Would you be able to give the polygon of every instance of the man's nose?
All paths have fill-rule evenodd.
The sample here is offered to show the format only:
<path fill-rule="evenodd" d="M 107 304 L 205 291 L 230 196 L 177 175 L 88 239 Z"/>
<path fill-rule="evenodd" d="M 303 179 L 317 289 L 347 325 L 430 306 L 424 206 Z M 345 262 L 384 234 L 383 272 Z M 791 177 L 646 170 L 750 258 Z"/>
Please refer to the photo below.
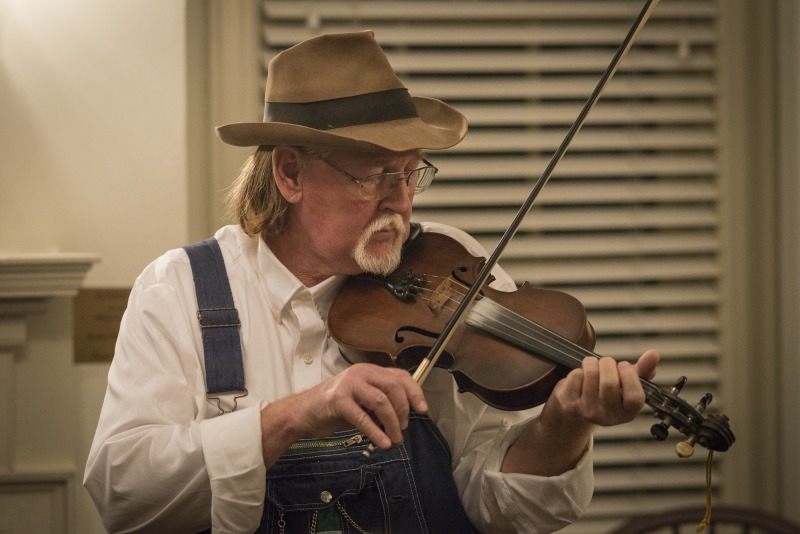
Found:
<path fill-rule="evenodd" d="M 382 200 L 382 204 L 387 208 L 398 213 L 403 213 L 410 210 L 413 201 L 414 191 L 409 188 L 409 180 L 402 178 L 398 180 L 390 194 Z"/>

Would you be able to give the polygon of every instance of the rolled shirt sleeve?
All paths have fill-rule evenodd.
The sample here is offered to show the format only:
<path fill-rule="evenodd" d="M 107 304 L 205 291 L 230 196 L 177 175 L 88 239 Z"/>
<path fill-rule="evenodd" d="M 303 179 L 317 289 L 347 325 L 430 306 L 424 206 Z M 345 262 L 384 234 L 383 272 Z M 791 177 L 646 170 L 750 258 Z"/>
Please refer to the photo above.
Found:
<path fill-rule="evenodd" d="M 121 326 L 100 418 L 85 470 L 84 483 L 97 506 L 106 529 L 113 532 L 197 532 L 208 528 L 211 512 L 220 526 L 233 532 L 252 531 L 258 526 L 263 506 L 265 470 L 261 453 L 260 404 L 257 399 L 244 399 L 239 410 L 221 417 L 214 417 L 219 410 L 205 399 L 205 382 L 198 343 L 197 325 L 191 323 L 197 306 L 192 287 L 184 287 L 188 262 L 182 251 L 173 251 L 150 265 L 135 282 Z"/>
<path fill-rule="evenodd" d="M 494 431 L 493 439 L 489 430 L 483 433 L 488 439 L 474 446 L 470 444 L 454 472 L 457 486 L 463 489 L 462 500 L 470 520 L 484 532 L 501 533 L 549 533 L 562 529 L 579 518 L 589 504 L 593 489 L 593 474 L 591 458 L 591 446 L 581 458 L 575 468 L 557 476 L 546 477 L 514 473 L 504 473 L 500 471 L 506 452 L 523 430 L 525 423 L 511 424 L 508 418 L 502 418 Z M 475 442 L 480 436 L 476 436 L 470 441 Z"/>
<path fill-rule="evenodd" d="M 266 470 L 259 450 L 258 455 L 254 455 L 253 443 L 261 444 L 260 419 L 260 407 L 254 406 L 219 417 L 203 421 L 201 425 L 202 447 L 211 487 L 211 518 L 214 533 L 222 533 L 251 532 L 256 530 L 263 512 L 266 487 Z"/>

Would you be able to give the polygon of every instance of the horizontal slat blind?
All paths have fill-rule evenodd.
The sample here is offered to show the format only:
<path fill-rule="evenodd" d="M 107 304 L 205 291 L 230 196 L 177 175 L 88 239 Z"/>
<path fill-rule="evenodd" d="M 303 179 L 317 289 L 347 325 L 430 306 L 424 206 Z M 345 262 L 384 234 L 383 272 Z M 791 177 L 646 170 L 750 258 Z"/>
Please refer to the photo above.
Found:
<path fill-rule="evenodd" d="M 708 391 L 719 391 L 718 250 L 718 176 L 716 8 L 715 0 L 662 0 L 533 208 L 500 261 L 517 281 L 570 292 L 584 303 L 598 335 L 597 352 L 631 360 L 650 347 L 660 348 L 664 360 L 656 382 L 667 387 L 683 375 L 690 377 L 683 396 L 692 402 Z M 519 208 L 591 92 L 642 5 L 642 0 L 543 1 L 539 0 L 435 1 L 269 1 L 263 3 L 264 68 L 275 53 L 301 40 L 321 33 L 373 29 L 394 67 L 412 93 L 440 98 L 458 107 L 469 119 L 470 131 L 463 144 L 429 156 L 441 170 L 435 184 L 415 202 L 415 219 L 440 221 L 467 230 L 491 251 Z M 648 408 L 629 425 L 600 429 L 596 435 L 596 489 L 593 503 L 584 518 L 564 532 L 602 533 L 632 515 L 677 505 L 705 503 L 704 453 L 683 461 L 674 454 L 675 435 L 663 444 L 649 438 L 652 414 Z M 725 404 L 716 398 L 712 408 Z"/>

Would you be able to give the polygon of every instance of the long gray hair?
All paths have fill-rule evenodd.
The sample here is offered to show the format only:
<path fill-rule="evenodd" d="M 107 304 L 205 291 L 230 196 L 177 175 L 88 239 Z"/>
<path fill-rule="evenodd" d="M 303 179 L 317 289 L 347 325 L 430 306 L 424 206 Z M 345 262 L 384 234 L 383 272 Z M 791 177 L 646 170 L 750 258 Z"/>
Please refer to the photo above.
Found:
<path fill-rule="evenodd" d="M 226 197 L 229 214 L 236 219 L 245 232 L 252 237 L 264 233 L 274 235 L 281 233 L 284 229 L 289 204 L 278 189 L 272 169 L 272 146 L 259 146 L 254 154 L 250 156 L 241 169 L 239 174 L 233 183 Z M 328 151 L 320 148 L 296 147 L 304 157 L 310 160 L 316 160 L 327 157 Z"/>

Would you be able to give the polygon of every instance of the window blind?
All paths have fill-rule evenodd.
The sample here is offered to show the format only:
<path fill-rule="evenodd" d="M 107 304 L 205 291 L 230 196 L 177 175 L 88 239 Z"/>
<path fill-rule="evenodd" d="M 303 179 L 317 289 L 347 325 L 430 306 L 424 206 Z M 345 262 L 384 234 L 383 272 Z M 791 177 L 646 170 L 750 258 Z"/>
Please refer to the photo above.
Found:
<path fill-rule="evenodd" d="M 581 299 L 598 334 L 596 353 L 632 360 L 651 346 L 663 353 L 657 384 L 670 387 L 682 374 L 690 378 L 682 396 L 693 403 L 707 391 L 719 392 L 718 202 L 719 198 L 716 59 L 718 7 L 713 0 L 662 0 L 512 241 L 499 261 L 517 281 L 565 291 Z M 263 68 L 277 51 L 320 33 L 373 29 L 394 67 L 412 92 L 445 100 L 466 114 L 471 128 L 463 144 L 429 156 L 441 170 L 434 185 L 415 201 L 415 219 L 447 223 L 472 233 L 490 252 L 513 218 L 602 74 L 642 5 L 640 0 L 545 1 L 541 0 L 433 1 L 263 1 Z M 595 456 L 596 494 L 586 516 L 564 532 L 603 533 L 630 516 L 678 505 L 705 503 L 705 455 L 701 448 L 691 459 L 677 459 L 673 447 L 680 437 L 673 434 L 666 442 L 653 441 L 648 428 L 656 421 L 647 409 L 631 424 L 597 430 Z M 725 403 L 717 396 L 709 411 L 721 410 Z M 715 474 L 716 488 L 724 482 Z"/>

